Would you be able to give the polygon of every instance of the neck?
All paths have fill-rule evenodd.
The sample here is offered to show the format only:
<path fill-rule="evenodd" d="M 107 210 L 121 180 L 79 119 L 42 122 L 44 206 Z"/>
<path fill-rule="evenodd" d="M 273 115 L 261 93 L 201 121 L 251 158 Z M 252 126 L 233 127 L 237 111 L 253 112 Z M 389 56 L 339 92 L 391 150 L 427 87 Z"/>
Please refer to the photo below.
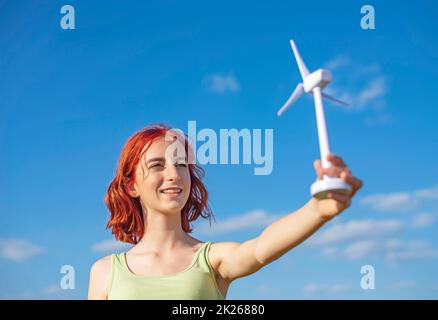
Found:
<path fill-rule="evenodd" d="M 137 246 L 138 249 L 157 252 L 170 251 L 177 247 L 186 244 L 193 239 L 182 229 L 181 220 L 181 212 L 174 214 L 156 212 L 148 210 L 144 220 L 144 230 L 143 235 Z"/>

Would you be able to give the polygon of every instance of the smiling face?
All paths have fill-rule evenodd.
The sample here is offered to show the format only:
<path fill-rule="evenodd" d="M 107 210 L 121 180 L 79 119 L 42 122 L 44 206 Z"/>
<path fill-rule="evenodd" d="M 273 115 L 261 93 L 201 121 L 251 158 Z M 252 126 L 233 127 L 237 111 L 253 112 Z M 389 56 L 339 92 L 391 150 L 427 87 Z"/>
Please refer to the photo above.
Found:
<path fill-rule="evenodd" d="M 155 211 L 156 212 L 172 214 L 180 214 L 190 195 L 191 182 L 189 169 L 185 155 L 174 156 L 168 151 L 173 142 L 165 141 L 164 136 L 154 141 L 142 156 L 136 168 L 135 178 L 135 182 L 130 193 L 134 197 L 139 197 L 147 212 Z"/>

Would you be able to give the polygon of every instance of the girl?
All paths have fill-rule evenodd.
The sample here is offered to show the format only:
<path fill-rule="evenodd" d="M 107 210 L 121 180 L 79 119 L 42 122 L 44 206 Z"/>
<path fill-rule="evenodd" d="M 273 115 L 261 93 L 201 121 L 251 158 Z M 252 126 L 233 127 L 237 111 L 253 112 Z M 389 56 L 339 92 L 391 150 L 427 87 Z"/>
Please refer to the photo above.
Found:
<path fill-rule="evenodd" d="M 342 178 L 353 187 L 350 196 L 330 192 L 328 198 L 322 200 L 312 197 L 304 206 L 272 223 L 257 237 L 244 242 L 203 242 L 190 236 L 192 230 L 190 224 L 200 216 L 209 220 L 213 217 L 207 203 L 208 193 L 201 180 L 204 174 L 203 170 L 191 161 L 193 154 L 186 137 L 165 125 L 158 124 L 146 127 L 133 135 L 124 146 L 119 161 L 116 174 L 107 191 L 105 200 L 111 215 L 107 227 L 111 229 L 117 240 L 134 244 L 132 248 L 125 253 L 110 255 L 95 262 L 91 268 L 88 299 L 225 299 L 229 285 L 236 279 L 253 274 L 304 241 L 324 224 L 350 206 L 351 199 L 362 185 L 362 181 L 354 177 L 342 159 L 334 154 L 327 157 L 333 166 L 327 169 L 322 168 L 320 160 L 313 162 L 319 179 L 325 174 Z M 175 148 L 175 142 L 182 142 L 183 148 Z"/>

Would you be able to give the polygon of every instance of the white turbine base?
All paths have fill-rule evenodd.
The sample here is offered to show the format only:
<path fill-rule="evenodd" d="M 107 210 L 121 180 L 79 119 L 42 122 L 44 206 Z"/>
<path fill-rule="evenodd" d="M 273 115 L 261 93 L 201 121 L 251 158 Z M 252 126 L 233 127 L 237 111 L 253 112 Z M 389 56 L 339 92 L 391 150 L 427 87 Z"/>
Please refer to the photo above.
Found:
<path fill-rule="evenodd" d="M 352 189 L 350 185 L 340 178 L 326 176 L 324 179 L 318 180 L 314 182 L 311 186 L 311 195 L 319 199 L 324 199 L 328 198 L 327 196 L 328 192 L 334 192 L 349 195 Z"/>

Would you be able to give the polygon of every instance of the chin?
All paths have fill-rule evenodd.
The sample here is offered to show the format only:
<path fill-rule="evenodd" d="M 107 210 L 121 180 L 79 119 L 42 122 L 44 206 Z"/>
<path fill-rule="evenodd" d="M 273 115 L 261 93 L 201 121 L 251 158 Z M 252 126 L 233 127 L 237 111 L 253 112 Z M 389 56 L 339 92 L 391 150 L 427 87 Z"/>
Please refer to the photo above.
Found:
<path fill-rule="evenodd" d="M 162 211 L 170 213 L 180 213 L 183 207 L 181 204 L 177 203 L 172 203 L 174 204 L 165 204 L 161 206 L 162 210 Z"/>

